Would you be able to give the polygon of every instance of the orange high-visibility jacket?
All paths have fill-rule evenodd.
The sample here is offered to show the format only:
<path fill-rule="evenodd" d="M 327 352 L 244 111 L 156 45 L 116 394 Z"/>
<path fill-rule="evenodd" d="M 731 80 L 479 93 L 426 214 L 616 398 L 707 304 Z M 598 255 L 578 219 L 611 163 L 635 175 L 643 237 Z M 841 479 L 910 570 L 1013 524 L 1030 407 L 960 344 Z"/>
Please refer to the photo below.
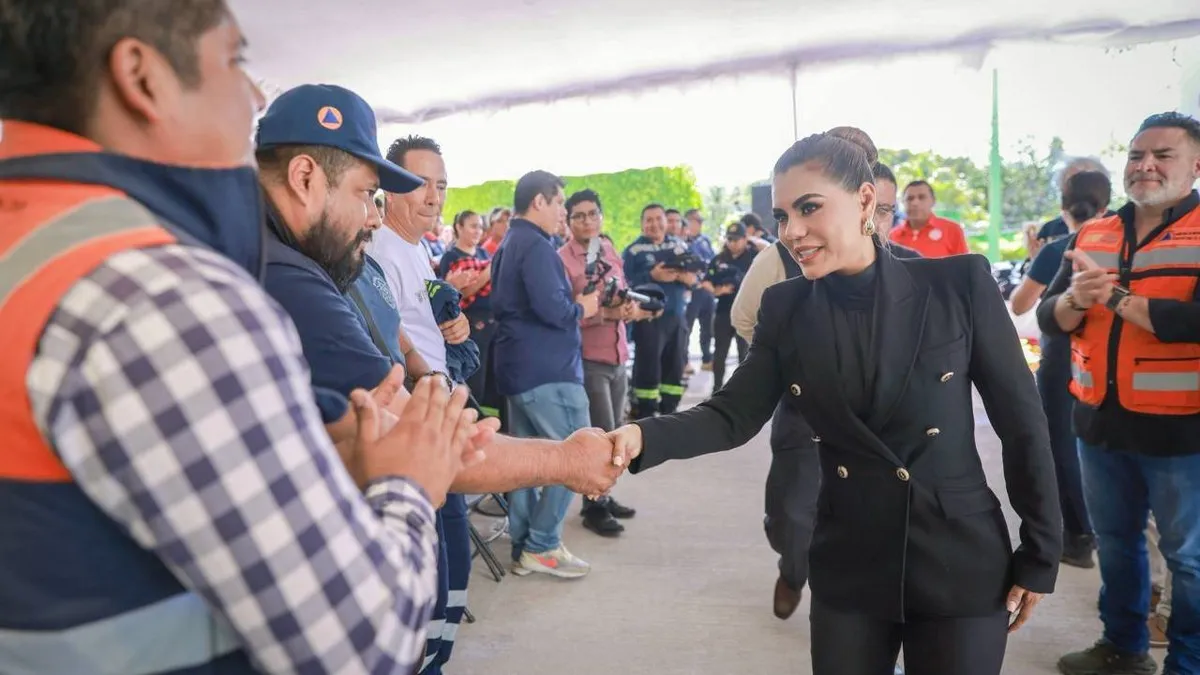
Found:
<path fill-rule="evenodd" d="M 1069 389 L 1076 398 L 1087 405 L 1098 406 L 1113 392 L 1122 407 L 1133 412 L 1161 415 L 1189 415 L 1200 413 L 1200 344 L 1161 342 L 1154 334 L 1126 321 L 1117 322 L 1115 313 L 1102 306 L 1089 307 L 1081 326 L 1071 337 L 1073 377 Z M 1127 280 L 1132 295 L 1192 302 L 1200 275 L 1200 208 L 1196 208 L 1157 234 L 1155 238 L 1138 248 L 1122 270 L 1122 259 L 1126 241 L 1124 224 L 1119 216 L 1113 216 L 1085 225 L 1076 236 L 1076 249 L 1085 252 L 1101 266 Z"/>

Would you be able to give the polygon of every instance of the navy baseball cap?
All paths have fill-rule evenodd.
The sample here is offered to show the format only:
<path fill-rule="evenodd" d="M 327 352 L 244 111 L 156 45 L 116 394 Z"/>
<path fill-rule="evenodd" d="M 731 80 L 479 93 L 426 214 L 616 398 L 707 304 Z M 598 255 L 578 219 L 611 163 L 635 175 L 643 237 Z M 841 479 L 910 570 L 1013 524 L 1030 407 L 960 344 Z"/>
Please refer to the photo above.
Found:
<path fill-rule="evenodd" d="M 726 229 L 725 235 L 727 239 L 739 239 L 746 238 L 748 233 L 745 224 L 739 221 L 730 224 Z"/>
<path fill-rule="evenodd" d="M 377 167 L 379 174 L 380 187 L 386 192 L 409 193 L 424 184 L 424 180 L 384 158 L 379 151 L 375 113 L 369 104 L 354 92 L 340 86 L 305 84 L 286 91 L 273 102 L 259 122 L 256 137 L 256 145 L 259 149 L 282 145 L 316 145 L 337 148 Z"/>

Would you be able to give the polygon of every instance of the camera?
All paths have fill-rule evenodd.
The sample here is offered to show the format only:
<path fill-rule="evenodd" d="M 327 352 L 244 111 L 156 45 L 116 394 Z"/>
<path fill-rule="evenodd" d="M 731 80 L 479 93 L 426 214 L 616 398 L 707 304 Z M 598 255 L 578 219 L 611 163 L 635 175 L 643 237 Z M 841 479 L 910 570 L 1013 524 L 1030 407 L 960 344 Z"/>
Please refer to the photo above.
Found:
<path fill-rule="evenodd" d="M 664 257 L 661 261 L 665 268 L 679 271 L 699 274 L 705 272 L 706 266 L 704 261 L 689 252 L 683 253 L 672 253 Z"/>
<path fill-rule="evenodd" d="M 621 288 L 618 280 L 614 277 L 608 279 L 601 297 L 601 305 L 608 307 L 616 307 L 628 301 L 636 302 L 643 310 L 650 312 L 658 312 L 664 308 L 663 300 L 649 295 L 625 288 Z"/>
<path fill-rule="evenodd" d="M 741 270 L 730 265 L 721 265 L 712 273 L 708 275 L 707 280 L 715 287 L 728 285 L 739 286 L 744 276 Z"/>

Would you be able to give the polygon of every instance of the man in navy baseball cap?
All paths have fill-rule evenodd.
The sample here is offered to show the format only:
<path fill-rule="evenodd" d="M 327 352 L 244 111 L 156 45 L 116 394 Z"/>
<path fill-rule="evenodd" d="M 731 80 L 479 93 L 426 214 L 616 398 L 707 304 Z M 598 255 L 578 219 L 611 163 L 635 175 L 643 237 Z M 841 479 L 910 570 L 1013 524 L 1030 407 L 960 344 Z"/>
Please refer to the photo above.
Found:
<path fill-rule="evenodd" d="M 350 90 L 334 85 L 315 85 L 307 84 L 298 86 L 282 94 L 270 106 L 258 126 L 256 145 L 259 150 L 277 146 L 325 146 L 341 150 L 375 166 L 378 170 L 380 187 L 387 192 L 408 193 L 425 183 L 422 179 L 382 157 L 378 146 L 376 121 L 374 111 L 366 101 Z"/>

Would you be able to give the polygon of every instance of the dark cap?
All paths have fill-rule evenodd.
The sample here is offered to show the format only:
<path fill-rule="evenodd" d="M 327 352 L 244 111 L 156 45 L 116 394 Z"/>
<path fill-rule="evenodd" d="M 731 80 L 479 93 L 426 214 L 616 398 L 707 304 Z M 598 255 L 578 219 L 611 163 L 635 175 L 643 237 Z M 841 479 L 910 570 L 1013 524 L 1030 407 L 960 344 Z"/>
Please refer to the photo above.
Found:
<path fill-rule="evenodd" d="M 726 239 L 741 239 L 747 237 L 747 230 L 745 225 L 741 222 L 736 222 L 729 225 L 726 229 L 725 235 Z"/>
<path fill-rule="evenodd" d="M 380 187 L 386 192 L 401 193 L 411 192 L 425 183 L 422 179 L 384 158 L 379 151 L 375 113 L 368 103 L 352 91 L 335 85 L 300 85 L 280 95 L 270 106 L 258 125 L 256 144 L 259 149 L 285 145 L 317 145 L 339 149 L 377 167 L 379 174 Z"/>

